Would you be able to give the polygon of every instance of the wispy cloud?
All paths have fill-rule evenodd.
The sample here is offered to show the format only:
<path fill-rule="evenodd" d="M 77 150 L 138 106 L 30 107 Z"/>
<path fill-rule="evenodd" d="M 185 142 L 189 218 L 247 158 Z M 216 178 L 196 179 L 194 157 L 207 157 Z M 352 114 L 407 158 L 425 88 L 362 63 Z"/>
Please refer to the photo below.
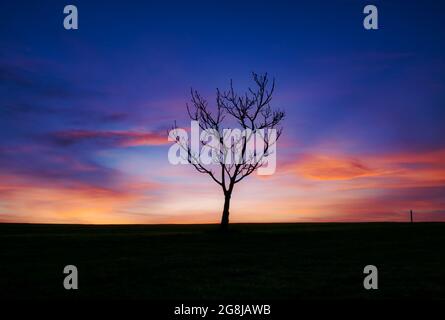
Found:
<path fill-rule="evenodd" d="M 57 132 L 50 134 L 51 139 L 59 146 L 68 146 L 79 143 L 87 142 L 91 142 L 99 144 L 120 147 L 145 146 L 157 146 L 169 143 L 167 139 L 167 135 L 158 133 L 151 132 L 129 131 L 103 131 L 81 130 L 71 130 L 67 131 Z"/>
<path fill-rule="evenodd" d="M 408 186 L 419 185 L 430 185 L 434 186 L 444 184 L 445 186 L 445 150 L 439 150 L 418 152 L 414 153 L 407 152 L 395 153 L 385 153 L 377 155 L 319 154 L 307 154 L 297 155 L 295 160 L 289 163 L 285 164 L 285 170 L 312 180 L 355 180 L 366 181 L 367 185 L 373 180 L 377 180 L 381 182 L 381 187 L 384 188 L 386 182 L 389 186 L 396 182 L 404 183 Z"/>

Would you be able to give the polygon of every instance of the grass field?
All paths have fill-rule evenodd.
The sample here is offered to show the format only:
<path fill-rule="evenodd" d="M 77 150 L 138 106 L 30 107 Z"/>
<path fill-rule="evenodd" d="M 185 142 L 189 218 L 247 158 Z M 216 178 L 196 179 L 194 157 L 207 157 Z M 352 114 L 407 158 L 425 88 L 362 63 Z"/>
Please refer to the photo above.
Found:
<path fill-rule="evenodd" d="M 437 223 L 400 224 L 396 223 L 371 223 L 363 224 L 235 224 L 227 235 L 218 232 L 216 225 L 107 226 L 0 224 L 0 297 L 5 298 L 58 298 L 193 299 L 342 299 L 350 298 L 369 299 L 445 299 L 445 224 Z M 377 265 L 379 272 L 379 290 L 363 290 L 363 275 L 363 267 L 369 264 Z M 77 265 L 79 272 L 79 290 L 64 290 L 62 283 L 64 278 L 63 267 L 69 264 Z"/>

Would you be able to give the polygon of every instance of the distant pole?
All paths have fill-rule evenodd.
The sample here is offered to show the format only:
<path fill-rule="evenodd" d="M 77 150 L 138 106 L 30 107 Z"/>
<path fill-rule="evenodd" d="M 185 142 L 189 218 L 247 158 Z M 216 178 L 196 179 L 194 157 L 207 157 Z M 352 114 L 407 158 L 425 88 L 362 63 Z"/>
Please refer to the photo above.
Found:
<path fill-rule="evenodd" d="M 410 220 L 412 224 L 413 222 L 413 212 L 414 211 L 410 210 Z"/>

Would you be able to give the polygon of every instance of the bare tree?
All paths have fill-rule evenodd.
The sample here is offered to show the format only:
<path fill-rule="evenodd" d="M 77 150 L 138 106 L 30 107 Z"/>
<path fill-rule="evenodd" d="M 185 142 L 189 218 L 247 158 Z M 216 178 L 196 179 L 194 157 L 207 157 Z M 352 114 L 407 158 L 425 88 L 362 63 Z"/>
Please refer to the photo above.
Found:
<path fill-rule="evenodd" d="M 267 74 L 259 75 L 253 72 L 252 76 L 255 86 L 241 95 L 236 93 L 233 87 L 232 81 L 230 81 L 230 88 L 225 91 L 216 90 L 216 107 L 211 111 L 208 102 L 195 90 L 191 89 L 191 104 L 187 104 L 187 111 L 191 120 L 198 121 L 200 129 L 210 131 L 217 142 L 217 146 L 213 145 L 212 161 L 211 165 L 205 165 L 200 161 L 198 153 L 193 150 L 190 141 L 182 141 L 177 133 L 178 128 L 175 124 L 169 134 L 176 143 L 184 150 L 187 157 L 187 162 L 192 164 L 197 171 L 208 175 L 222 188 L 225 199 L 221 222 L 221 229 L 228 230 L 230 201 L 235 184 L 239 182 L 267 163 L 266 158 L 272 151 L 272 147 L 281 135 L 282 131 L 281 123 L 285 115 L 283 111 L 272 108 L 270 104 L 275 86 L 274 79 L 270 84 Z M 264 150 L 251 152 L 247 146 L 259 132 L 263 142 Z M 228 137 L 225 128 L 228 124 L 240 126 L 243 131 L 239 138 L 232 141 L 232 137 Z M 206 141 L 200 141 L 200 146 L 210 146 Z M 227 146 L 227 137 L 232 142 Z M 228 161 L 234 155 L 235 161 Z M 270 132 L 275 132 L 274 136 Z"/>

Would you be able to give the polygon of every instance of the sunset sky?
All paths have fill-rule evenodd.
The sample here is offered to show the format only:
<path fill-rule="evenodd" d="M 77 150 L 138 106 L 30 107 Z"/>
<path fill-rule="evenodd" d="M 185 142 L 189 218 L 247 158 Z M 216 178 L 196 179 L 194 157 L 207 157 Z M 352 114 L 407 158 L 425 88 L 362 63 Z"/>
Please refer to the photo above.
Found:
<path fill-rule="evenodd" d="M 407 221 L 410 208 L 415 212 L 415 219 L 426 221 L 445 221 L 445 88 L 444 4 L 437 1 L 372 1 L 379 9 L 379 30 L 367 31 L 362 26 L 364 6 L 371 2 L 354 0 L 320 1 L 145 1 L 75 1 L 79 11 L 79 29 L 68 31 L 63 28 L 63 11 L 66 1 L 19 1 L 1 2 L 0 22 L 0 222 L 81 223 L 219 223 L 223 201 L 222 191 L 208 176 L 196 173 L 191 166 L 172 166 L 167 160 L 167 131 L 176 119 L 180 127 L 189 127 L 185 103 L 189 101 L 190 87 L 197 88 L 213 105 L 216 87 L 226 89 L 231 78 L 236 89 L 243 93 L 250 84 L 250 72 L 267 72 L 277 80 L 273 106 L 286 110 L 283 135 L 277 146 L 277 173 L 268 177 L 253 175 L 236 185 L 231 204 L 231 222 Z"/>

